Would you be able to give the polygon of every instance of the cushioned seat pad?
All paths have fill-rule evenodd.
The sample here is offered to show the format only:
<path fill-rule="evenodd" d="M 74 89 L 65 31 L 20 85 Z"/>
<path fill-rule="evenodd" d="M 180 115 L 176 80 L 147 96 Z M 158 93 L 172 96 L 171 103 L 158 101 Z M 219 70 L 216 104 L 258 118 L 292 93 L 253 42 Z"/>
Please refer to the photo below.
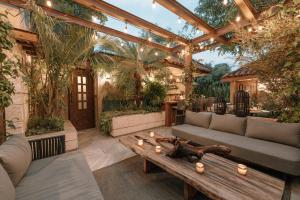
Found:
<path fill-rule="evenodd" d="M 33 161 L 24 177 L 16 188 L 16 199 L 27 200 L 91 200 L 102 200 L 103 198 L 101 191 L 100 191 L 91 171 L 90 170 L 84 157 L 80 152 L 72 152 L 57 156 L 35 161 Z"/>
<path fill-rule="evenodd" d="M 227 146 L 232 149 L 232 155 L 266 167 L 267 167 L 286 173 L 297 176 L 300 175 L 300 149 L 295 147 L 290 146 L 281 144 L 247 137 L 238 135 L 204 128 L 186 124 L 175 126 L 172 129 L 172 135 L 189 140 L 204 145 L 222 144 Z"/>

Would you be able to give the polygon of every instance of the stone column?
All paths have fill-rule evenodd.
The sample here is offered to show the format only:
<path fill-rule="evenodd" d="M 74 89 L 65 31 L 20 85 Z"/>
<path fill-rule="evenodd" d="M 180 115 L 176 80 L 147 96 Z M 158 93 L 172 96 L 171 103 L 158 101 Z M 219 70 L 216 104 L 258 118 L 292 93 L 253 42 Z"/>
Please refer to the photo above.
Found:
<path fill-rule="evenodd" d="M 186 72 L 188 72 L 188 73 L 185 78 L 186 78 L 185 87 L 185 95 L 186 99 L 189 99 L 190 95 L 192 92 L 192 84 L 193 78 L 192 71 L 192 53 L 191 46 L 186 46 L 185 49 L 184 60 L 184 64 Z"/>

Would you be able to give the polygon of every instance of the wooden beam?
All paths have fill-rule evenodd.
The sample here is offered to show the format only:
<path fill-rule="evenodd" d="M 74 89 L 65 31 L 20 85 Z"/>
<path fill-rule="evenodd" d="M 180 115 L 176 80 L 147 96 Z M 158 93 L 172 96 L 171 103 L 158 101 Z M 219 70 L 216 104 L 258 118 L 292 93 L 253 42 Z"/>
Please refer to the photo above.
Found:
<path fill-rule="evenodd" d="M 220 46 L 221 43 L 217 42 L 210 44 L 203 47 L 203 49 L 201 49 L 198 45 L 195 49 L 194 47 L 193 54 L 203 52 L 217 47 Z"/>
<path fill-rule="evenodd" d="M 206 33 L 206 34 L 210 34 L 213 37 L 220 42 L 224 42 L 225 44 L 226 40 L 225 39 L 216 35 L 215 34 L 215 29 L 207 24 L 207 23 L 200 18 L 182 5 L 178 2 L 174 0 L 156 0 L 157 4 L 158 3 L 167 9 L 171 11 L 186 21 L 190 24 Z"/>
<path fill-rule="evenodd" d="M 235 3 L 244 17 L 251 22 L 255 22 L 256 20 L 257 14 L 255 10 L 250 1 L 251 0 L 234 0 L 235 2 Z"/>
<path fill-rule="evenodd" d="M 35 33 L 20 29 L 14 28 L 11 32 L 11 36 L 17 40 L 26 41 L 34 43 L 37 43 L 38 41 L 38 37 L 36 33 L 35 35 Z"/>
<path fill-rule="evenodd" d="M 133 25 L 141 28 L 147 31 L 149 31 L 149 30 L 153 33 L 157 35 L 165 38 L 174 40 L 179 43 L 184 44 L 188 44 L 189 42 L 190 41 L 186 39 L 177 35 L 158 26 L 145 20 L 134 15 L 124 10 L 110 4 L 102 0 L 74 0 L 72 1 L 76 3 L 86 7 L 113 17 L 124 22 L 127 22 Z"/>
<path fill-rule="evenodd" d="M 133 42 L 146 45 L 155 48 L 159 49 L 163 51 L 171 52 L 171 48 L 152 42 L 150 42 L 147 40 L 137 37 L 131 35 L 99 24 L 95 23 L 67 14 L 58 11 L 48 7 L 42 6 L 40 6 L 48 15 L 64 21 L 86 27 L 100 32 L 127 40 Z M 26 9 L 24 4 L 27 2 L 23 0 L 0 0 L 0 2 L 6 3 L 22 8 Z"/>

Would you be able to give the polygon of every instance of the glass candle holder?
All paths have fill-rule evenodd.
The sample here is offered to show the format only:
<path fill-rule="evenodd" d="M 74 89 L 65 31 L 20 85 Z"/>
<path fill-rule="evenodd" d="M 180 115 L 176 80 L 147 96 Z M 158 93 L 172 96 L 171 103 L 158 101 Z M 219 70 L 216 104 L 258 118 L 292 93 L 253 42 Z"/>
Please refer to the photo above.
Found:
<path fill-rule="evenodd" d="M 244 175 L 248 174 L 247 173 L 247 166 L 242 164 L 238 164 L 238 169 L 237 169 L 239 174 Z"/>
<path fill-rule="evenodd" d="M 155 148 L 155 152 L 157 153 L 161 153 L 161 146 L 157 145 Z"/>
<path fill-rule="evenodd" d="M 149 132 L 150 137 L 154 137 L 155 135 L 156 134 L 152 131 Z"/>
<path fill-rule="evenodd" d="M 142 146 L 143 144 L 143 139 L 138 139 L 138 141 L 137 141 L 139 146 Z"/>
<path fill-rule="evenodd" d="M 196 165 L 196 171 L 201 174 L 204 173 L 205 168 L 203 163 L 197 162 Z"/>

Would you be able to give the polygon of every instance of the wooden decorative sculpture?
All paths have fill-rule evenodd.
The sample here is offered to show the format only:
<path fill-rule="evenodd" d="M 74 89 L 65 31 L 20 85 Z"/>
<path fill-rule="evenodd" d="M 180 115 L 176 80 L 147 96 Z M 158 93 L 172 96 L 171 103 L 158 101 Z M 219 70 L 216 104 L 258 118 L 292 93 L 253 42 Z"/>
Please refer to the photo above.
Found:
<path fill-rule="evenodd" d="M 177 138 L 158 138 L 157 137 L 156 142 L 161 143 L 159 142 L 164 142 L 173 144 L 175 146 L 166 154 L 169 156 L 175 158 L 188 157 L 192 157 L 192 156 L 196 157 L 200 160 L 204 155 L 206 153 L 213 153 L 219 155 L 228 155 L 231 151 L 231 149 L 225 146 L 221 145 L 213 145 L 209 146 L 197 147 L 192 145 L 186 140 L 181 139 Z"/>

